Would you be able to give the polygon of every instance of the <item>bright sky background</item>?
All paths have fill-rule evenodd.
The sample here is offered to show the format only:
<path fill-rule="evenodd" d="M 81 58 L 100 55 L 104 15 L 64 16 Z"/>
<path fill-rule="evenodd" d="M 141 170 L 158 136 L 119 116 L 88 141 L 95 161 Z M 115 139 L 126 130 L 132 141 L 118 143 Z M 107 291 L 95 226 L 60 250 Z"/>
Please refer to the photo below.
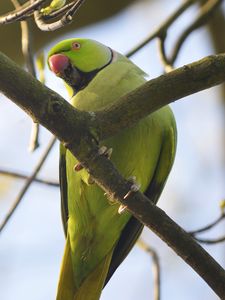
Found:
<path fill-rule="evenodd" d="M 178 132 L 178 144 L 176 160 L 166 187 L 158 204 L 177 222 L 187 230 L 196 229 L 215 219 L 219 214 L 218 202 L 224 198 L 224 152 L 223 138 L 224 112 L 219 101 L 220 93 L 219 88 L 213 88 L 172 104 L 177 122 Z M 64 244 L 64 239 L 60 216 L 59 189 L 49 188 L 39 184 L 33 184 L 20 206 L 0 237 L 0 300 L 7 300 L 47 300 L 54 299 Z M 177 6 L 181 1 L 162 1 L 140 1 L 111 19 L 67 35 L 66 37 L 86 37 L 96 39 L 124 54 L 155 29 Z M 43 151 L 50 135 L 44 128 L 41 132 L 41 148 L 31 155 L 27 150 L 31 122 L 22 111 L 9 101 L 2 97 L 0 104 L 0 167 L 29 174 Z M 159 252 L 162 276 L 162 299 L 203 300 L 218 299 L 206 284 L 171 250 L 146 228 L 142 237 Z M 121 300 L 152 299 L 152 284 L 151 261 L 148 255 L 136 246 L 114 276 L 103 292 L 101 300 Z M 185 44 L 177 62 L 177 66 L 199 59 L 213 52 L 205 28 L 193 33 Z M 138 65 L 152 78 L 163 73 L 157 51 L 157 44 L 153 42 L 131 58 Z M 22 180 L 15 180 L 0 176 L 0 219 L 4 216 L 23 184 Z M 56 145 L 39 177 L 58 180 L 58 148 Z M 188 23 L 195 12 L 192 8 L 170 31 L 169 47 L 184 25 Z M 62 81 L 47 71 L 47 85 L 66 97 Z M 216 260 L 224 266 L 224 244 L 205 247 Z M 215 237 L 222 236 L 224 227 L 220 226 L 206 235 Z"/>

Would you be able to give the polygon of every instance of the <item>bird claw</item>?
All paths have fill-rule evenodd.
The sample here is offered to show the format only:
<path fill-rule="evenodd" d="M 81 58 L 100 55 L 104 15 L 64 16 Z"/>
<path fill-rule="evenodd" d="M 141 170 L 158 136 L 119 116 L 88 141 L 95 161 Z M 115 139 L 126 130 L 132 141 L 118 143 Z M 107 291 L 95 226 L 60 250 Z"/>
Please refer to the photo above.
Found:
<path fill-rule="evenodd" d="M 77 165 L 76 163 L 73 169 L 75 172 L 79 172 L 80 171 L 84 168 L 81 163 L 77 163 Z"/>
<path fill-rule="evenodd" d="M 104 196 L 106 196 L 108 201 L 110 205 L 113 205 L 117 203 L 118 202 L 114 199 L 113 194 L 111 194 L 107 192 L 106 193 L 105 191 Z"/>
<path fill-rule="evenodd" d="M 89 185 L 91 185 L 95 183 L 95 180 L 94 179 L 90 174 L 87 181 Z"/>
<path fill-rule="evenodd" d="M 128 181 L 132 183 L 132 184 L 129 191 L 125 195 L 123 198 L 124 200 L 128 198 L 131 194 L 136 192 L 139 191 L 140 187 L 140 185 L 135 182 L 136 178 L 137 177 L 133 176 L 129 178 L 128 177 Z M 118 212 L 119 214 L 123 214 L 127 208 L 127 206 L 122 204 L 119 207 Z"/>
<path fill-rule="evenodd" d="M 120 214 L 120 215 L 124 213 L 127 207 L 128 206 L 122 205 L 120 205 L 118 210 L 118 214 Z"/>
<path fill-rule="evenodd" d="M 128 181 L 132 183 L 132 184 L 129 191 L 125 195 L 123 198 L 123 199 L 127 199 L 131 194 L 136 192 L 139 191 L 140 187 L 140 184 L 136 183 L 135 180 L 136 182 L 136 178 L 137 177 L 133 176 L 129 178 L 128 177 Z"/>
<path fill-rule="evenodd" d="M 98 152 L 99 155 L 103 155 L 107 157 L 109 160 L 111 157 L 113 149 L 111 148 L 108 149 L 106 146 L 101 146 L 98 151 Z"/>

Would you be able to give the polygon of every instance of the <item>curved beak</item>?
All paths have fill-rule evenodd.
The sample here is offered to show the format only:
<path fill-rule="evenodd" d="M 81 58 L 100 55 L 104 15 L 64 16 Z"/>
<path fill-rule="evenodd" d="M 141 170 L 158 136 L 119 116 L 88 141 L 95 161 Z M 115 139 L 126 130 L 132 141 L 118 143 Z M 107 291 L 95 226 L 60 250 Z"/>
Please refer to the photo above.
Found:
<path fill-rule="evenodd" d="M 78 87 L 82 81 L 82 75 L 77 68 L 72 65 L 69 58 L 66 55 L 62 54 L 54 54 L 48 58 L 48 63 L 51 70 L 52 71 L 59 77 L 66 81 L 67 84 L 74 88 Z"/>
<path fill-rule="evenodd" d="M 70 64 L 69 58 L 66 56 L 62 54 L 55 54 L 51 56 L 50 56 L 48 60 L 50 69 L 58 76 L 59 76 L 64 73 L 64 70 L 66 70 Z"/>

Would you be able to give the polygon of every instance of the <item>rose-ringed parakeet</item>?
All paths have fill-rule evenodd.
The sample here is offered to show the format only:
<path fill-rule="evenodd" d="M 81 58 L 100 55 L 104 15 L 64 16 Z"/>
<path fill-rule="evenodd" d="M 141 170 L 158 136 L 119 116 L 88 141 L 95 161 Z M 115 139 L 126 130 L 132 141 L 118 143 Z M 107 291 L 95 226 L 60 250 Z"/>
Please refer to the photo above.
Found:
<path fill-rule="evenodd" d="M 90 184 L 89 176 L 86 170 L 74 171 L 74 166 L 78 163 L 71 153 L 61 145 L 60 172 L 60 178 L 62 206 L 62 216 L 66 238 L 66 244 L 61 269 L 57 295 L 57 300 L 95 300 L 99 299 L 102 289 L 133 246 L 141 232 L 143 225 L 126 211 L 122 214 L 118 213 L 119 204 L 111 202 L 101 189 L 95 184 Z M 127 58 L 101 43 L 88 39 L 74 38 L 60 42 L 51 49 L 48 56 L 48 63 L 51 70 L 65 81 L 71 92 L 71 104 L 79 110 L 92 111 L 97 111 L 116 101 L 122 96 L 144 83 L 146 74 Z M 156 203 L 162 191 L 173 163 L 176 149 L 176 126 L 173 114 L 170 108 L 166 106 L 140 121 L 132 127 L 124 130 L 112 137 L 105 140 L 100 144 L 113 149 L 111 160 L 125 178 L 136 176 L 136 182 L 140 184 L 140 190 L 146 194 L 152 202 Z"/>

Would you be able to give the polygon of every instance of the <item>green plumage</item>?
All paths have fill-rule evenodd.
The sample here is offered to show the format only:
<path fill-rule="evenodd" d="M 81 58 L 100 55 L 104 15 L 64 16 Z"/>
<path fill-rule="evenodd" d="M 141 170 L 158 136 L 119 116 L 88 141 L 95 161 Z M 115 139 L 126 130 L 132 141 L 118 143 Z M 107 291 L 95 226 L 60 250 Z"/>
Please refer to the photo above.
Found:
<path fill-rule="evenodd" d="M 57 300 L 95 300 L 99 299 L 104 284 L 108 281 L 115 270 L 129 252 L 138 237 L 142 228 L 141 224 L 127 212 L 119 216 L 118 211 L 119 204 L 109 202 L 101 189 L 95 184 L 88 184 L 88 173 L 84 170 L 75 173 L 73 167 L 78 161 L 61 145 L 60 179 L 62 198 L 62 213 L 64 226 L 67 237 L 58 290 Z M 68 83 L 76 93 L 71 102 L 78 110 L 95 111 L 105 107 L 145 82 L 145 73 L 125 57 L 103 45 L 91 40 L 81 39 L 73 39 L 62 42 L 51 50 L 49 54 L 49 64 L 51 69 Z M 101 144 L 113 149 L 111 159 L 115 165 L 125 178 L 135 176 L 137 181 L 141 186 L 140 190 L 146 193 L 152 201 L 156 203 L 162 191 L 174 160 L 176 145 L 176 127 L 173 115 L 168 105 L 137 123 L 137 124 L 102 142 Z M 89 62 L 93 69 L 87 68 Z M 59 64 L 61 60 L 67 62 Z"/>

